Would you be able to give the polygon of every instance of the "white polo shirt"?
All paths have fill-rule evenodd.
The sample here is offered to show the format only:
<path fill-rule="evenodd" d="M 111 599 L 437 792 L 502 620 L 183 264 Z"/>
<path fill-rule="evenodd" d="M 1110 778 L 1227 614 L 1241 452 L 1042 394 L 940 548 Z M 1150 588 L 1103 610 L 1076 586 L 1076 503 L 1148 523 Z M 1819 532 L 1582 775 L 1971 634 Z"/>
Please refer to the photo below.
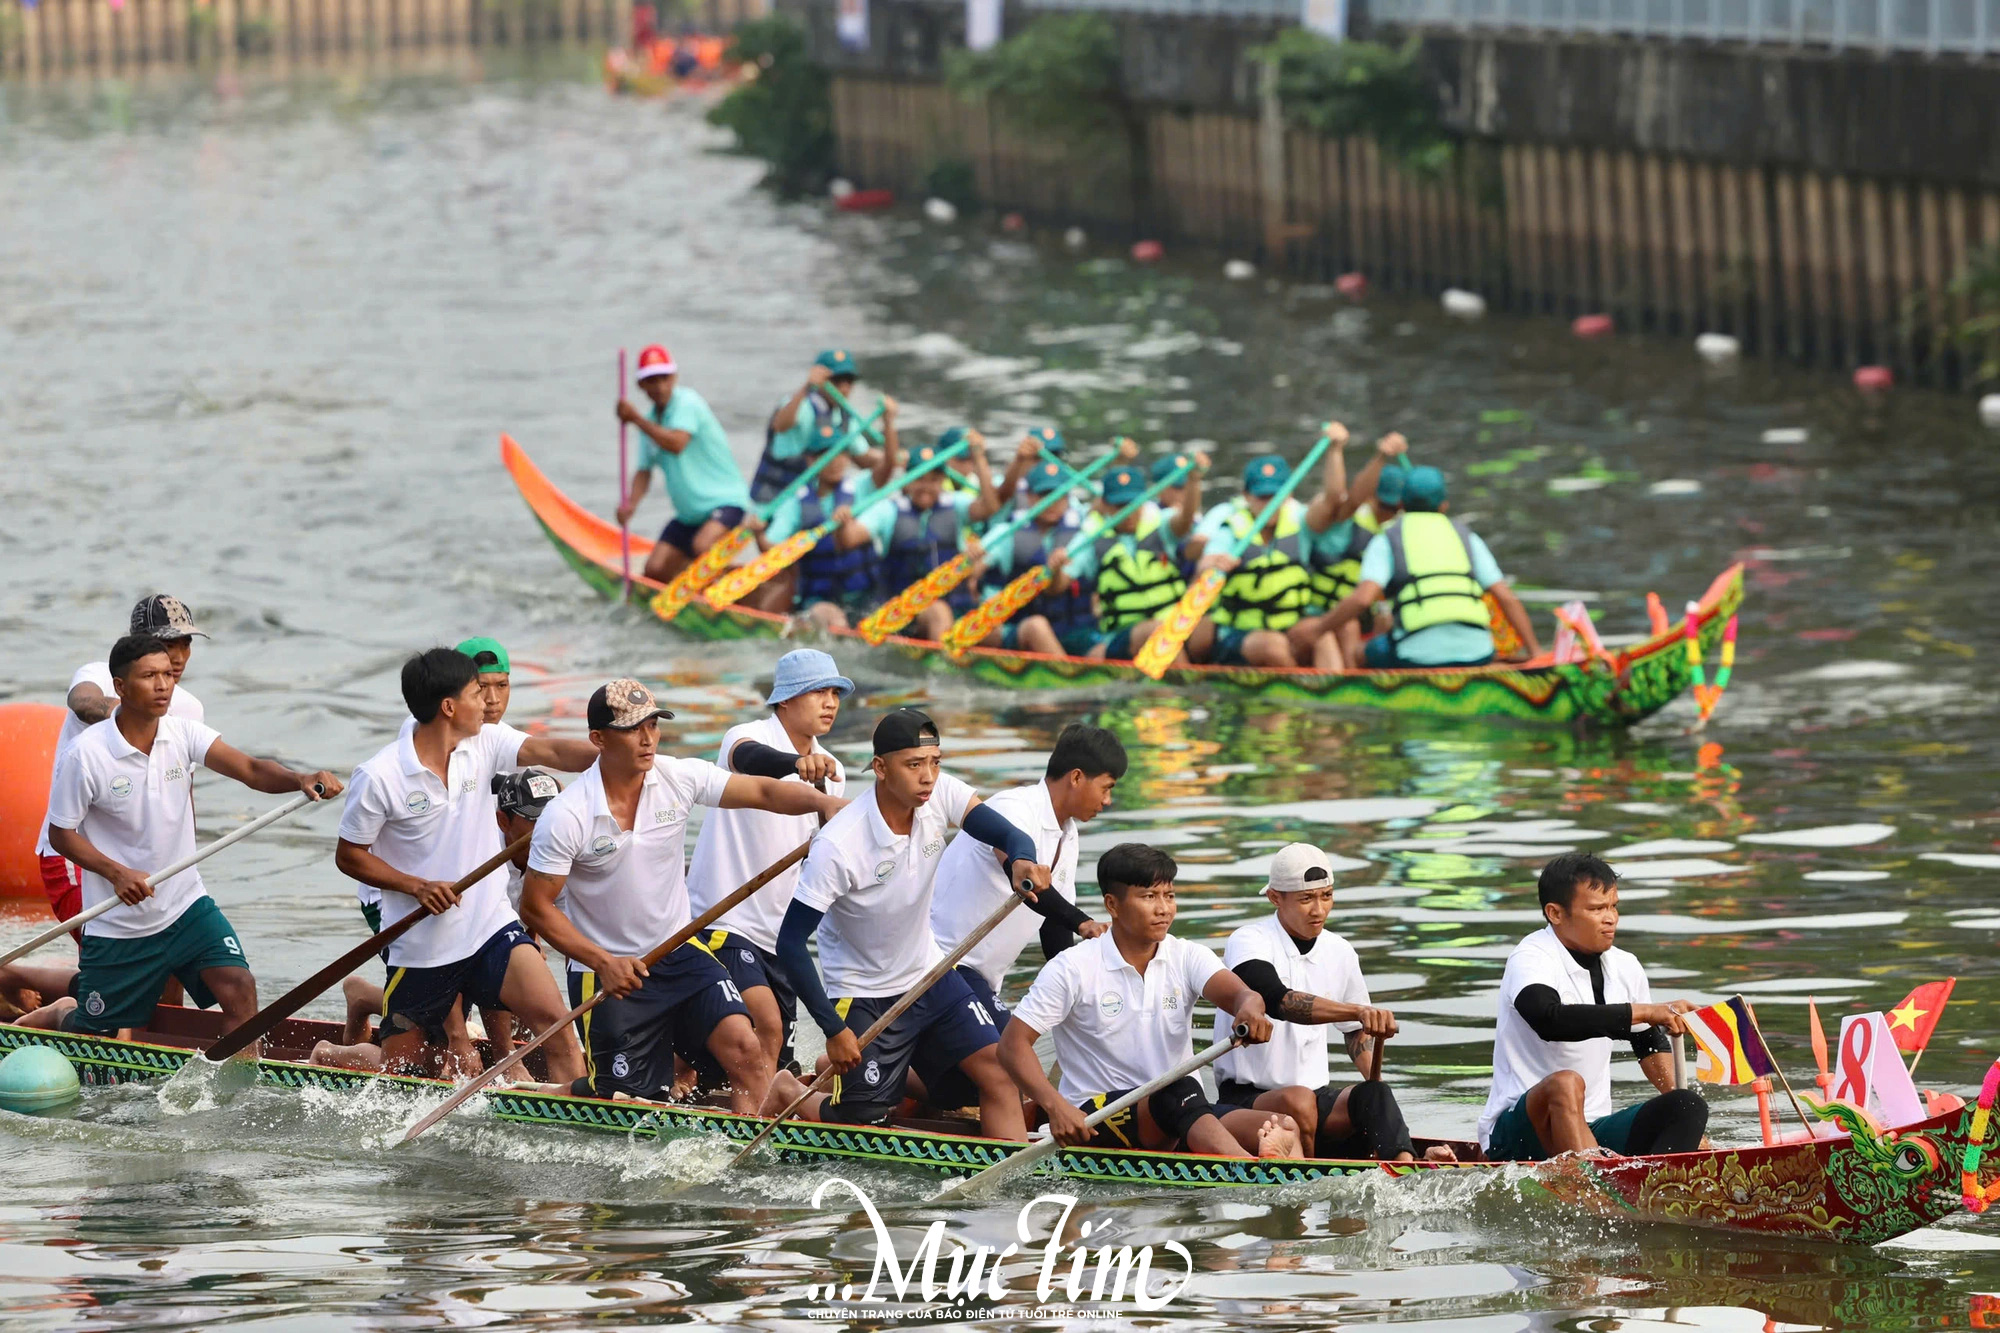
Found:
<path fill-rule="evenodd" d="M 363 905 L 378 905 L 382 900 L 382 891 L 372 885 L 356 881 L 356 897 Z M 526 733 L 504 722 L 485 725 L 497 730 L 514 741 L 517 747 L 530 738 Z M 509 866 L 509 898 L 517 914 L 520 896 L 521 872 Z M 417 725 L 413 717 L 405 717 L 399 731 L 399 738 L 407 739 L 412 736 Z M 504 772 L 517 771 L 521 766 L 517 763 L 511 763 L 497 771 Z M 473 744 L 479 739 L 475 737 L 461 745 Z"/>
<path fill-rule="evenodd" d="M 599 761 L 546 806 L 536 823 L 529 854 L 529 870 L 567 879 L 556 906 L 594 944 L 620 957 L 640 957 L 691 921 L 684 869 L 687 819 L 695 805 L 717 806 L 731 775 L 708 761 L 659 755 L 643 779 L 632 830 L 621 829 L 608 804 Z M 572 959 L 571 971 L 588 970 Z"/>
<path fill-rule="evenodd" d="M 1482 1147 L 1488 1146 L 1494 1124 L 1505 1110 L 1547 1076 L 1561 1070 L 1573 1070 L 1583 1077 L 1586 1089 L 1584 1115 L 1590 1120 L 1613 1112 L 1610 1072 L 1615 1046 L 1609 1037 L 1573 1042 L 1547 1042 L 1537 1035 L 1514 1006 L 1518 995 L 1530 985 L 1548 985 L 1556 990 L 1565 1004 L 1598 1004 L 1589 973 L 1574 959 L 1549 926 L 1523 939 L 1509 956 L 1502 979 L 1494 1051 L 1492 1091 L 1477 1128 Z M 1650 1003 L 1650 987 L 1642 966 L 1632 953 L 1614 947 L 1603 954 L 1604 1004 Z"/>
<path fill-rule="evenodd" d="M 1355 950 L 1339 935 L 1324 931 L 1304 955 L 1275 915 L 1236 929 L 1226 943 L 1222 962 L 1233 971 L 1242 962 L 1259 959 L 1269 962 L 1287 988 L 1338 1002 L 1365 1006 L 1371 1002 Z M 1324 1025 L 1287 1022 L 1273 1017 L 1273 1037 L 1268 1043 L 1237 1048 L 1217 1060 L 1217 1077 L 1268 1089 L 1297 1085 L 1318 1089 L 1330 1079 L 1329 1026 L 1348 1034 L 1360 1030 L 1359 1021 Z M 1218 1009 L 1214 1026 L 1215 1040 L 1226 1037 L 1234 1021 Z"/>
<path fill-rule="evenodd" d="M 960 824 L 977 797 L 972 786 L 948 774 L 940 774 L 929 802 L 915 809 L 909 836 L 893 834 L 880 815 L 875 787 L 857 798 L 825 824 L 806 859 L 793 898 L 825 913 L 818 932 L 819 959 L 827 994 L 833 999 L 901 996 L 944 956 L 931 934 L 930 913 L 932 890 L 949 826 Z"/>
<path fill-rule="evenodd" d="M 997 851 L 979 840 L 961 837 L 945 848 L 930 914 L 931 931 L 942 950 L 950 951 L 1014 892 L 1007 884 Z M 986 803 L 1034 839 L 1038 863 L 1051 866 L 1053 887 L 1062 897 L 1074 903 L 1078 836 L 1076 820 L 1057 822 L 1046 780 L 994 794 Z M 997 994 L 1005 974 L 1029 942 L 1037 939 L 1043 918 L 1026 908 L 1008 916 L 961 960 L 982 975 Z"/>
<path fill-rule="evenodd" d="M 693 911 L 702 913 L 816 833 L 820 824 L 817 815 L 782 815 L 757 808 L 719 809 L 704 818 L 687 876 Z M 795 864 L 718 920 L 716 926 L 740 934 L 768 953 L 775 951 L 777 937 L 800 873 Z M 728 729 L 720 745 L 715 764 L 727 771 L 731 752 L 743 741 L 757 742 L 790 754 L 796 749 L 776 714 Z M 835 775 L 826 782 L 826 792 L 837 797 L 845 795 L 844 769 L 835 759 Z M 815 739 L 811 752 L 833 756 Z M 794 773 L 784 781 L 802 782 Z"/>
<path fill-rule="evenodd" d="M 513 729 L 490 723 L 451 752 L 446 783 L 422 765 L 414 749 L 413 728 L 363 762 L 349 781 L 338 837 L 369 849 L 396 870 L 427 880 L 455 882 L 500 851 L 505 845 L 497 823 L 497 799 L 490 788 L 493 775 L 514 767 L 523 736 Z M 390 967 L 438 967 L 468 957 L 515 917 L 507 898 L 504 865 L 465 891 L 458 906 L 418 924 L 388 947 Z M 385 927 L 420 909 L 417 899 L 396 892 L 381 893 Z"/>
<path fill-rule="evenodd" d="M 79 667 L 70 681 L 70 691 L 85 683 L 92 684 L 115 703 L 117 696 L 108 661 L 96 661 Z M 63 758 L 81 734 L 90 726 L 65 706 L 64 720 L 59 731 L 51 769 L 51 798 L 55 774 Z M 170 698 L 167 716 L 181 717 L 199 723 L 205 720 L 205 709 L 194 696 L 183 688 L 176 686 Z M 37 830 L 36 855 L 55 855 L 47 836 L 46 817 Z"/>
<path fill-rule="evenodd" d="M 1160 943 L 1143 976 L 1123 958 L 1109 932 L 1069 948 L 1045 965 L 1013 1015 L 1038 1032 L 1051 1035 L 1061 1070 L 1060 1092 L 1073 1106 L 1096 1094 L 1129 1091 L 1156 1078 L 1192 1054 L 1193 1009 L 1207 984 L 1224 966 L 1206 946 L 1170 935 Z"/>
<path fill-rule="evenodd" d="M 119 731 L 114 716 L 84 729 L 56 768 L 47 823 L 80 834 L 100 852 L 123 865 L 142 872 L 160 870 L 195 853 L 195 832 L 191 798 L 192 773 L 220 735 L 204 723 L 170 715 L 162 717 L 149 755 L 136 750 Z M 198 868 L 191 867 L 154 886 L 154 894 L 140 903 L 117 906 L 83 926 L 86 935 L 124 939 L 150 936 L 166 928 L 206 893 Z M 86 909 L 116 895 L 107 880 L 86 870 L 81 875 L 83 903 Z"/>

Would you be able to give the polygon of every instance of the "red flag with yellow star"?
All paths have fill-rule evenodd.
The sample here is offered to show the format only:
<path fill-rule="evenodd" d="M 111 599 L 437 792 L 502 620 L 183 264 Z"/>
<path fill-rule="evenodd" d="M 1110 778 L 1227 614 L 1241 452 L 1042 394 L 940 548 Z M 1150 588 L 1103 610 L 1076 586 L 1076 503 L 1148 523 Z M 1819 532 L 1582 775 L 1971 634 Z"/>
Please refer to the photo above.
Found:
<path fill-rule="evenodd" d="M 1887 1012 L 1889 1030 L 1897 1048 L 1904 1052 L 1920 1052 L 1928 1042 L 1955 984 L 1955 977 L 1917 987 L 1899 1006 Z"/>

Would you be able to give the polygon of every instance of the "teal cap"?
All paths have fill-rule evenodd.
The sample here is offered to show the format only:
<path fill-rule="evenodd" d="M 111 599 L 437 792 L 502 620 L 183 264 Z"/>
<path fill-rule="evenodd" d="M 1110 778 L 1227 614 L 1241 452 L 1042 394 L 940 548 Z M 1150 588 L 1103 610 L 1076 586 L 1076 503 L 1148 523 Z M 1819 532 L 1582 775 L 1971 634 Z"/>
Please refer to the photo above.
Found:
<path fill-rule="evenodd" d="M 1435 512 L 1446 501 L 1448 494 L 1445 475 L 1436 467 L 1423 466 L 1410 469 L 1404 484 L 1403 506 L 1408 510 L 1418 512 Z"/>
<path fill-rule="evenodd" d="M 1173 473 L 1189 461 L 1187 453 L 1176 453 L 1161 457 L 1152 464 L 1149 474 L 1150 480 L 1155 483 L 1167 480 Z"/>
<path fill-rule="evenodd" d="M 1245 467 L 1243 484 L 1245 493 L 1255 498 L 1266 499 L 1273 497 L 1282 489 L 1291 472 L 1289 463 L 1280 455 L 1268 454 L 1253 458 Z"/>
<path fill-rule="evenodd" d="M 908 471 L 912 471 L 921 466 L 932 462 L 944 451 L 945 445 L 921 445 L 910 454 Z M 935 475 L 941 470 L 933 469 L 926 477 Z"/>
<path fill-rule="evenodd" d="M 1029 437 L 1036 440 L 1042 448 L 1055 455 L 1062 455 L 1065 451 L 1066 445 L 1063 435 L 1053 427 L 1045 426 L 1028 432 Z"/>
<path fill-rule="evenodd" d="M 815 364 L 828 370 L 831 377 L 847 377 L 860 378 L 851 354 L 844 350 L 827 350 L 821 352 L 815 359 Z"/>
<path fill-rule="evenodd" d="M 1053 462 L 1044 461 L 1031 469 L 1027 475 L 1026 482 L 1029 492 L 1036 495 L 1048 495 L 1061 489 L 1066 483 L 1066 475 L 1063 469 Z"/>
<path fill-rule="evenodd" d="M 960 443 L 967 435 L 966 427 L 959 426 L 953 426 L 941 432 L 937 439 L 935 447 L 938 451 L 949 449 Z"/>
<path fill-rule="evenodd" d="M 476 636 L 465 640 L 456 645 L 456 651 L 472 658 L 482 673 L 511 674 L 510 660 L 506 649 L 494 638 L 482 636 Z"/>
<path fill-rule="evenodd" d="M 1121 509 L 1142 497 L 1147 489 L 1146 481 L 1135 468 L 1121 466 L 1112 470 L 1105 476 L 1102 486 L 1102 498 L 1106 504 Z"/>
<path fill-rule="evenodd" d="M 1411 469 L 1400 465 L 1390 464 L 1379 469 L 1375 490 L 1377 500 L 1385 507 L 1398 507 L 1403 504 L 1408 479 Z"/>

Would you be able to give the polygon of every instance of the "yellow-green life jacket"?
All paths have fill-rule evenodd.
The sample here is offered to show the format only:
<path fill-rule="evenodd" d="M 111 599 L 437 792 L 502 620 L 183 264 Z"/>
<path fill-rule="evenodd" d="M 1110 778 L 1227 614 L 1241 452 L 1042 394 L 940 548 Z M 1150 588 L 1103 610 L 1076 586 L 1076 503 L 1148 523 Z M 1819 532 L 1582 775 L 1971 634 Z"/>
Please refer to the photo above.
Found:
<path fill-rule="evenodd" d="M 1283 631 L 1300 621 L 1310 610 L 1313 599 L 1312 579 L 1305 544 L 1306 535 L 1296 509 L 1288 506 L 1281 512 L 1273 540 L 1245 547 L 1236 570 L 1231 572 L 1210 616 L 1222 628 L 1246 631 L 1263 630 Z"/>
<path fill-rule="evenodd" d="M 1329 609 L 1340 602 L 1358 586 L 1362 558 L 1368 544 L 1383 526 L 1371 503 L 1365 503 L 1351 516 L 1347 543 L 1336 559 L 1330 562 L 1315 560 L 1312 567 L 1312 581 L 1316 605 L 1323 609 Z"/>
<path fill-rule="evenodd" d="M 1184 595 L 1188 585 L 1176 558 L 1170 527 L 1156 512 L 1142 516 L 1139 529 L 1133 534 L 1112 533 L 1100 539 L 1099 570 L 1096 584 L 1102 628 L 1115 632 L 1161 615 Z"/>
<path fill-rule="evenodd" d="M 1465 530 L 1443 514 L 1432 512 L 1406 512 L 1384 529 L 1393 554 L 1393 573 L 1385 594 L 1396 616 L 1391 640 L 1396 641 L 1425 628 L 1443 624 L 1464 624 L 1486 629 L 1490 624 L 1482 589 L 1472 573 L 1472 563 Z"/>

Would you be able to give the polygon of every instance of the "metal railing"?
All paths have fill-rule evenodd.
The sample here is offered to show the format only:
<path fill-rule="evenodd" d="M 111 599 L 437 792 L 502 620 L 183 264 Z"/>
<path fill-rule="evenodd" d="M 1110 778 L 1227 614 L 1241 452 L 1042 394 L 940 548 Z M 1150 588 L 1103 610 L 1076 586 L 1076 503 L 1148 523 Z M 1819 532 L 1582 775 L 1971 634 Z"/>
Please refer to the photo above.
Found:
<path fill-rule="evenodd" d="M 2000 0 L 1372 0 L 1371 15 L 1376 22 L 1415 27 L 1441 27 L 1619 35 L 1678 40 L 1703 40 L 1986 55 L 2000 53 Z"/>

